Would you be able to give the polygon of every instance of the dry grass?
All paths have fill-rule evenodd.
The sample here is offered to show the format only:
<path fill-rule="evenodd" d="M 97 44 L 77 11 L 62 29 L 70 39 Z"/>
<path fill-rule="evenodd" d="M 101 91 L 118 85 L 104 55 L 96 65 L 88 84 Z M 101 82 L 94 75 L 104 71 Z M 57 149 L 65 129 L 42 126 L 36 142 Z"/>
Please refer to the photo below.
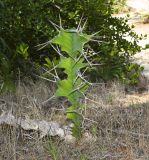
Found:
<path fill-rule="evenodd" d="M 87 94 L 87 98 L 84 102 L 87 108 L 84 114 L 84 128 L 93 135 L 94 139 L 87 142 L 83 139 L 75 144 L 66 144 L 56 136 L 49 140 L 48 137 L 40 140 L 38 132 L 32 131 L 25 131 L 20 128 L 14 128 L 6 125 L 0 126 L 0 160 L 55 160 L 54 155 L 58 155 L 59 160 L 149 160 L 149 101 L 148 97 L 149 93 L 128 95 L 125 94 L 124 86 L 118 83 L 112 83 L 109 85 L 103 85 L 92 87 Z M 45 103 L 44 102 L 54 94 L 55 87 L 51 85 L 50 86 L 42 82 L 38 82 L 37 84 L 31 83 L 26 86 L 22 84 L 17 88 L 16 94 L 1 95 L 0 100 L 0 112 L 4 111 L 11 110 L 16 117 L 25 117 L 27 116 L 33 119 L 40 119 L 49 121 L 56 120 L 60 123 L 63 124 L 67 123 L 64 114 L 64 110 L 67 106 L 67 102 L 63 99 L 54 99 Z"/>

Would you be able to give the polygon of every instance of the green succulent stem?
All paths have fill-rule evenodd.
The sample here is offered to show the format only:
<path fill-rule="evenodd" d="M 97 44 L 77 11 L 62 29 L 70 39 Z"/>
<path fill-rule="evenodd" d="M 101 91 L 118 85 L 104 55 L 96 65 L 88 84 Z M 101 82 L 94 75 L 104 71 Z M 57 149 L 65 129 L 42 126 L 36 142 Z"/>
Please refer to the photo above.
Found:
<path fill-rule="evenodd" d="M 67 118 L 72 121 L 74 125 L 72 129 L 72 133 L 76 138 L 80 138 L 81 137 L 83 132 L 83 128 L 82 124 L 83 118 L 82 114 L 83 106 L 80 102 L 80 98 L 84 97 L 84 94 L 88 88 L 89 84 L 85 81 L 83 77 L 81 77 L 81 70 L 85 68 L 87 68 L 88 64 L 83 54 L 83 50 L 84 44 L 88 42 L 90 40 L 91 36 L 82 33 L 77 30 L 72 29 L 68 30 L 61 29 L 58 35 L 51 40 L 51 43 L 58 45 L 61 49 L 61 51 L 65 52 L 66 56 L 62 55 L 61 57 L 60 55 L 60 60 L 58 66 L 56 67 L 64 69 L 64 72 L 67 76 L 68 77 L 62 80 L 57 80 L 57 89 L 55 93 L 55 96 L 61 96 L 65 97 L 69 100 L 71 105 L 67 108 L 66 113 Z"/>

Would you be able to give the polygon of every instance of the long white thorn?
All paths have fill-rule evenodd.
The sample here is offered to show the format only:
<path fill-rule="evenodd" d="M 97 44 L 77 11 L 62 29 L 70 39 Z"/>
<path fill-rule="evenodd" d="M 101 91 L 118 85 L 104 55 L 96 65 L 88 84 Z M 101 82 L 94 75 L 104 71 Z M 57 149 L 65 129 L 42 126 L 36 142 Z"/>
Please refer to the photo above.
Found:
<path fill-rule="evenodd" d="M 79 76 L 85 83 L 86 83 L 90 85 L 92 85 L 92 83 L 91 83 L 84 78 L 80 73 Z"/>
<path fill-rule="evenodd" d="M 82 15 L 79 22 L 77 29 L 77 31 L 80 31 L 82 21 L 83 17 L 83 15 Z"/>
<path fill-rule="evenodd" d="M 57 65 L 56 65 L 50 70 L 48 71 L 50 72 L 56 69 L 57 67 Z"/>
<path fill-rule="evenodd" d="M 60 53 L 60 50 L 57 44 L 56 47 L 56 48 L 59 53 Z"/>
<path fill-rule="evenodd" d="M 81 83 L 78 87 L 71 91 L 70 94 L 76 91 L 78 91 L 87 84 L 83 83 Z"/>
<path fill-rule="evenodd" d="M 98 31 L 96 32 L 91 35 L 92 37 L 96 35 L 102 31 Z"/>
<path fill-rule="evenodd" d="M 82 54 L 80 54 L 80 55 L 75 61 L 75 65 L 76 65 L 82 56 Z"/>
<path fill-rule="evenodd" d="M 50 43 L 50 39 L 49 41 L 36 45 L 35 47 L 37 47 Z"/>
<path fill-rule="evenodd" d="M 61 28 L 59 27 L 61 26 L 59 26 L 50 20 L 49 21 L 58 32 Z"/>
<path fill-rule="evenodd" d="M 64 57 L 52 44 L 51 42 L 50 44 L 52 47 L 59 55 Z"/>
<path fill-rule="evenodd" d="M 81 26 L 79 31 L 82 32 L 83 32 L 84 29 L 86 25 L 88 19 L 86 19 L 82 27 Z"/>
<path fill-rule="evenodd" d="M 82 77 L 88 69 L 90 67 L 86 67 L 82 74 L 81 73 Z"/>
<path fill-rule="evenodd" d="M 56 80 L 60 78 L 56 75 L 55 75 L 48 70 L 47 71 L 44 67 L 43 69 L 44 71 L 54 77 L 55 81 Z"/>
<path fill-rule="evenodd" d="M 43 105 L 48 102 L 54 98 L 55 98 L 55 95 L 53 95 L 53 96 L 41 103 Z"/>
<path fill-rule="evenodd" d="M 42 76 L 35 75 L 38 77 L 42 79 L 46 80 L 50 82 L 56 83 L 56 81 L 55 80 L 51 80 Z"/>
<path fill-rule="evenodd" d="M 47 45 L 49 45 L 51 42 L 50 40 L 44 43 L 37 45 L 35 47 L 40 47 L 38 50 L 40 50 L 46 47 Z M 40 46 L 41 46 L 41 47 Z"/>
<path fill-rule="evenodd" d="M 59 79 L 60 79 L 57 73 L 56 68 L 54 68 L 55 74 L 58 80 Z M 52 61 L 53 68 L 55 66 L 53 62 Z"/>
<path fill-rule="evenodd" d="M 62 24 L 62 20 L 60 15 L 59 13 L 60 25 L 60 29 L 63 29 Z"/>
<path fill-rule="evenodd" d="M 82 53 L 83 56 L 90 66 L 92 66 L 90 61 L 87 59 L 86 55 Z"/>
<path fill-rule="evenodd" d="M 90 39 L 90 41 L 95 42 L 102 43 L 103 41 L 92 39 Z"/>

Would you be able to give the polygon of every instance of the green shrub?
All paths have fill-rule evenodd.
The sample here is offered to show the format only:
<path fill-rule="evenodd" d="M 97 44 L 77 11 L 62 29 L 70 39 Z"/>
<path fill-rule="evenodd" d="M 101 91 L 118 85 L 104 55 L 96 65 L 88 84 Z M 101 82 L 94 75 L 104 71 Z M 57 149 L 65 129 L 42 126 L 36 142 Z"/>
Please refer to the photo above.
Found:
<path fill-rule="evenodd" d="M 13 73 L 14 80 L 19 74 L 15 71 L 19 68 L 22 76 L 32 74 L 32 69 L 34 64 L 45 64 L 45 57 L 49 57 L 50 60 L 59 58 L 52 48 L 53 47 L 47 47 L 42 50 L 38 50 L 35 46 L 52 38 L 55 34 L 55 28 L 51 25 L 51 21 L 59 25 L 59 14 L 61 17 L 64 28 L 70 28 L 77 27 L 78 24 L 82 15 L 84 21 L 87 19 L 86 25 L 84 29 L 87 34 L 99 32 L 96 36 L 98 42 L 90 42 L 88 46 L 84 50 L 92 48 L 96 54 L 94 57 L 94 62 L 101 63 L 103 66 L 97 66 L 91 75 L 95 75 L 96 79 L 102 78 L 106 81 L 113 78 L 119 78 L 126 81 L 131 79 L 128 76 L 128 69 L 131 63 L 130 62 L 131 56 L 140 50 L 140 47 L 136 44 L 139 38 L 131 29 L 126 23 L 125 19 L 121 19 L 113 18 L 111 15 L 113 11 L 112 5 L 114 0 L 86 0 L 82 1 L 70 0 L 37 0 L 39 1 L 29 0 L 22 1 L 14 0 L 3 0 L 0 4 L 0 17 L 1 21 L 0 30 L 0 53 L 6 56 L 7 61 L 12 65 L 11 70 Z M 28 59 L 21 55 L 17 51 L 17 46 L 23 43 L 29 45 L 28 52 Z M 123 37 L 127 35 L 132 37 L 132 42 L 129 42 Z M 13 58 L 13 62 L 11 61 Z"/>
<path fill-rule="evenodd" d="M 4 91 L 14 91 L 15 87 L 14 86 L 14 81 L 13 77 L 14 79 L 14 74 L 12 70 L 12 65 L 11 63 L 4 54 L 0 53 L 0 93 Z"/>
<path fill-rule="evenodd" d="M 126 4 L 126 0 L 113 0 L 113 9 L 114 13 L 124 12 L 128 12 L 129 10 L 129 8 Z"/>

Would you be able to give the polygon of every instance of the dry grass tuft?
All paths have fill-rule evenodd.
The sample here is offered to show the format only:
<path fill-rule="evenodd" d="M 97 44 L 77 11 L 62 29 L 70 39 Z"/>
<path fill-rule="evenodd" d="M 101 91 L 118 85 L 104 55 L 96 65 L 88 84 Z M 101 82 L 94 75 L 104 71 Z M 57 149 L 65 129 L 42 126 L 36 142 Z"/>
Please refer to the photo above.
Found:
<path fill-rule="evenodd" d="M 124 85 L 114 82 L 113 83 L 96 86 L 91 88 L 87 94 L 87 98 L 84 102 L 86 106 L 86 110 L 84 114 L 84 129 L 92 134 L 92 139 L 86 142 L 82 137 L 81 141 L 73 145 L 67 144 L 65 143 L 57 137 L 40 139 L 38 132 L 32 131 L 25 131 L 20 128 L 15 128 L 5 125 L 0 126 L 0 160 L 56 160 L 56 156 L 60 160 L 142 160 L 149 159 L 149 101 L 148 97 L 149 93 L 129 95 L 125 93 Z M 44 102 L 54 94 L 55 87 L 42 82 L 39 82 L 35 84 L 30 82 L 27 86 L 21 84 L 17 89 L 15 94 L 0 95 L 0 112 L 10 110 L 12 110 L 13 114 L 18 117 L 28 117 L 32 119 L 38 119 L 50 121 L 52 120 L 56 120 L 61 124 L 67 123 L 65 118 L 64 111 L 67 106 L 67 101 L 64 99 L 54 99 L 45 103 Z"/>

